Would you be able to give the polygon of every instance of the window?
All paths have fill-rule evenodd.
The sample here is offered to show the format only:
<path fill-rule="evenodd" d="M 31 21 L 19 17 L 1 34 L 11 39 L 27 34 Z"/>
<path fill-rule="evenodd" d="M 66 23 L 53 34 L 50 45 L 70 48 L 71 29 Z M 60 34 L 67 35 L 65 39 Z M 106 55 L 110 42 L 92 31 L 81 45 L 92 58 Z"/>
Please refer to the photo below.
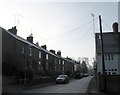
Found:
<path fill-rule="evenodd" d="M 63 66 L 64 64 L 64 59 L 62 62 Z"/>
<path fill-rule="evenodd" d="M 39 52 L 39 58 L 41 58 L 41 52 Z"/>
<path fill-rule="evenodd" d="M 41 62 L 39 60 L 39 65 L 41 65 Z"/>
<path fill-rule="evenodd" d="M 109 75 L 111 75 L 111 72 L 108 72 Z"/>
<path fill-rule="evenodd" d="M 59 59 L 59 66 L 61 62 Z"/>
<path fill-rule="evenodd" d="M 32 56 L 32 50 L 30 46 L 29 51 L 30 49 L 29 56 Z"/>
<path fill-rule="evenodd" d="M 46 63 L 46 69 L 48 69 L 48 63 Z"/>
<path fill-rule="evenodd" d="M 113 54 L 111 54 L 111 60 L 115 59 L 113 58 Z"/>
<path fill-rule="evenodd" d="M 41 71 L 42 68 L 40 60 L 38 63 L 38 67 Z"/>
<path fill-rule="evenodd" d="M 46 54 L 46 58 L 48 61 L 48 54 Z"/>
<path fill-rule="evenodd" d="M 62 71 L 64 72 L 64 67 L 63 65 Z"/>
<path fill-rule="evenodd" d="M 110 54 L 108 54 L 108 60 L 110 60 Z"/>
<path fill-rule="evenodd" d="M 105 60 L 107 60 L 107 54 L 105 54 Z"/>
<path fill-rule="evenodd" d="M 114 75 L 117 73 L 115 72 L 111 73 Z"/>
<path fill-rule="evenodd" d="M 23 55 L 25 52 L 24 47 L 22 47 L 21 52 Z"/>
<path fill-rule="evenodd" d="M 105 60 L 109 60 L 109 61 L 114 59 L 114 58 L 113 54 L 106 54 L 104 55 L 105 59 Z"/>
<path fill-rule="evenodd" d="M 64 59 L 62 62 L 63 67 L 62 65 L 62 70 L 64 73 L 64 68 L 65 70 L 64 65 Z"/>

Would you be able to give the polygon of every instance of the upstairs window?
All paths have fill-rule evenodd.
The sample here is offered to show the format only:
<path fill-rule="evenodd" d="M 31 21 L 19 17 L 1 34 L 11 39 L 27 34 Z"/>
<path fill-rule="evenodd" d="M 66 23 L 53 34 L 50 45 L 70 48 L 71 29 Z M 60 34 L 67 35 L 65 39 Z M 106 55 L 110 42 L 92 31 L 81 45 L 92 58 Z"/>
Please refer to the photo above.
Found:
<path fill-rule="evenodd" d="M 105 54 L 104 56 L 105 60 L 109 60 L 110 62 L 110 60 L 114 60 L 114 55 L 112 54 Z"/>
<path fill-rule="evenodd" d="M 29 56 L 32 56 L 32 50 L 30 46 L 29 51 L 30 49 Z"/>
<path fill-rule="evenodd" d="M 59 64 L 61 64 L 61 60 L 59 60 Z"/>
<path fill-rule="evenodd" d="M 46 58 L 48 61 L 48 54 L 46 54 Z"/>
<path fill-rule="evenodd" d="M 107 55 L 106 53 L 104 58 L 105 58 L 106 61 L 107 59 Z"/>
<path fill-rule="evenodd" d="M 41 58 L 41 52 L 39 52 L 39 58 Z"/>
<path fill-rule="evenodd" d="M 62 65 L 64 65 L 64 59 L 62 62 Z"/>
<path fill-rule="evenodd" d="M 21 52 L 23 55 L 25 52 L 25 51 L 24 47 L 22 47 Z"/>
<path fill-rule="evenodd" d="M 113 54 L 111 54 L 111 60 L 115 59 L 113 58 Z"/>

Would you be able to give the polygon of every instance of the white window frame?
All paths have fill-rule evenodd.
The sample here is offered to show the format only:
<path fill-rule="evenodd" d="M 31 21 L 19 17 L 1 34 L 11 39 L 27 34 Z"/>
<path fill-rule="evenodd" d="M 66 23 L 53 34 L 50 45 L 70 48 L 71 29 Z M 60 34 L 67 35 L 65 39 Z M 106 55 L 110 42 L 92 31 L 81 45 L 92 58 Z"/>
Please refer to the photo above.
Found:
<path fill-rule="evenodd" d="M 39 50 L 39 58 L 41 58 L 41 52 Z"/>
<path fill-rule="evenodd" d="M 32 56 L 32 48 L 30 46 L 29 51 L 29 56 Z"/>
<path fill-rule="evenodd" d="M 50 55 L 46 54 L 46 58 L 48 61 L 48 56 Z"/>

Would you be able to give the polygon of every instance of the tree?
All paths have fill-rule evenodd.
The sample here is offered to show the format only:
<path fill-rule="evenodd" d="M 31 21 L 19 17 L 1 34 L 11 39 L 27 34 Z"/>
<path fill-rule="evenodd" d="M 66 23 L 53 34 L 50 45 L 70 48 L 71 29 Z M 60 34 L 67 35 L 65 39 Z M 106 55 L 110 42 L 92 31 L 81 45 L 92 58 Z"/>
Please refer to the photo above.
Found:
<path fill-rule="evenodd" d="M 87 73 L 88 69 L 85 61 L 82 61 L 82 69 L 83 73 Z"/>
<path fill-rule="evenodd" d="M 81 57 L 77 57 L 79 58 L 77 59 L 80 64 L 82 60 L 82 58 Z"/>

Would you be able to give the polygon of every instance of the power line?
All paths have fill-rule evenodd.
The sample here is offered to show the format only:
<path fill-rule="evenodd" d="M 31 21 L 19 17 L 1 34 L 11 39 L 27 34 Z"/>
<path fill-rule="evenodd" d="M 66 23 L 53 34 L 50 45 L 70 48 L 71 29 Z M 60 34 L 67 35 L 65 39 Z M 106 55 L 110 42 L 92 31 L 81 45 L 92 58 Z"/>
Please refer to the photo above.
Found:
<path fill-rule="evenodd" d="M 102 19 L 103 24 L 105 24 L 111 31 L 111 27 Z"/>
<path fill-rule="evenodd" d="M 70 47 L 71 50 L 73 45 L 74 47 L 74 44 L 76 44 L 78 40 L 79 42 L 79 43 L 84 39 L 87 37 L 85 35 L 90 31 L 88 30 L 92 29 L 92 27 L 91 25 L 89 29 L 88 27 L 88 29 L 85 33 L 84 35 L 83 35 L 72 44 L 70 45 L 71 49 Z M 87 38 L 89 38 L 88 36 Z M 72 40 L 72 42 L 73 42 L 73 41 Z M 77 45 L 78 45 L 79 44 L 77 44 Z"/>
<path fill-rule="evenodd" d="M 74 32 L 79 29 L 82 28 L 92 22 L 94 20 L 91 20 L 86 23 L 75 28 L 70 31 L 67 32 L 53 37 L 48 38 L 45 40 L 54 40 L 55 38 L 59 38 L 66 35 L 66 34 L 70 34 L 70 33 Z M 96 19 L 96 18 L 95 17 L 95 19 Z"/>
<path fill-rule="evenodd" d="M 91 37 L 94 38 L 94 34 L 93 32 L 91 36 L 89 35 L 86 36 L 87 33 L 91 33 L 88 31 L 93 28 L 92 24 L 88 29 L 84 34 L 85 35 L 82 35 L 78 40 L 77 38 L 76 42 L 74 42 L 71 46 L 70 44 L 71 49 L 70 47 L 71 50 L 73 45 L 74 45 L 74 43 L 75 45 L 77 41 L 80 41 L 79 43 L 83 40 L 87 39 L 86 40 L 88 39 L 88 41 L 84 43 L 89 43 L 87 42 L 91 40 L 89 40 Z M 97 19 L 96 21 L 93 23 L 96 23 Z M 73 40 L 71 41 L 73 42 Z M 77 45 L 78 45 L 79 44 L 77 44 Z"/>
<path fill-rule="evenodd" d="M 72 43 L 74 44 L 70 45 L 71 48 L 77 41 L 80 41 L 81 43 L 82 40 L 89 39 L 91 34 L 90 30 L 93 28 L 93 25 L 89 25 L 91 26 L 87 29 L 87 31 L 82 32 L 82 33 L 78 39 L 71 39 L 69 40 L 70 44 Z M 58 44 L 58 43 L 61 44 L 59 42 L 52 42 L 53 45 L 53 43 Z M 96 18 L 94 23 L 96 24 L 97 21 Z M 93 35 L 92 36 L 94 39 L 94 35 L 93 37 L 94 33 L 92 32 Z M 61 41 L 60 39 L 59 41 Z M 62 41 L 61 43 L 63 43 Z M 92 24 L 92 23 L 91 22 L 91 24 Z M 68 39 L 67 38 L 67 40 L 68 40 Z M 64 41 L 65 43 L 65 40 Z M 73 42 L 74 42 L 75 43 L 73 43 Z"/>

